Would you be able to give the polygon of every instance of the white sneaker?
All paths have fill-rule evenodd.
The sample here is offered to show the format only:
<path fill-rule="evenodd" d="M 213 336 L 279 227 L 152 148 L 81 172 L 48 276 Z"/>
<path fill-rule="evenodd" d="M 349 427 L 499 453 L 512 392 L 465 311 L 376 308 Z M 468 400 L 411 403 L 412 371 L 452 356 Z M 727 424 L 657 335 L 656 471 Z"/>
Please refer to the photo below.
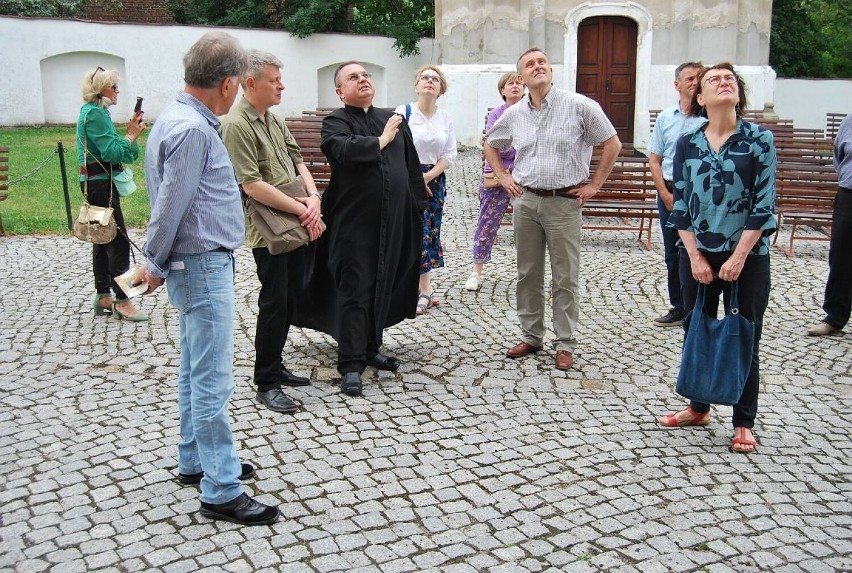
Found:
<path fill-rule="evenodd" d="M 480 275 L 475 272 L 472 272 L 466 282 L 464 288 L 469 291 L 478 291 L 481 285 Z"/>

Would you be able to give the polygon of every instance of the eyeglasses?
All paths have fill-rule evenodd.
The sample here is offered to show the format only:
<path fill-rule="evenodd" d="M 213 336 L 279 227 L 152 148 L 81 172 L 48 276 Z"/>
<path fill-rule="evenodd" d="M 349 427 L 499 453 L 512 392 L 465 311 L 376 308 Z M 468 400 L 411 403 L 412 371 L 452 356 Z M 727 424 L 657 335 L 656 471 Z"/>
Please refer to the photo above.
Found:
<path fill-rule="evenodd" d="M 704 83 L 712 86 L 717 87 L 721 85 L 723 81 L 727 84 L 732 84 L 732 85 L 737 83 L 737 76 L 730 74 L 725 75 L 719 75 L 706 78 Z"/>
<path fill-rule="evenodd" d="M 344 79 L 349 82 L 355 82 L 362 78 L 365 79 L 369 79 L 373 76 L 371 73 L 364 71 L 366 72 L 354 73 L 349 75 Z"/>
<path fill-rule="evenodd" d="M 96 74 L 100 71 L 100 72 L 104 72 L 105 71 L 103 67 L 98 66 L 91 76 L 89 81 L 93 81 Z"/>
<path fill-rule="evenodd" d="M 441 81 L 440 77 L 436 75 L 424 74 L 420 76 L 419 80 L 423 81 L 441 83 Z"/>

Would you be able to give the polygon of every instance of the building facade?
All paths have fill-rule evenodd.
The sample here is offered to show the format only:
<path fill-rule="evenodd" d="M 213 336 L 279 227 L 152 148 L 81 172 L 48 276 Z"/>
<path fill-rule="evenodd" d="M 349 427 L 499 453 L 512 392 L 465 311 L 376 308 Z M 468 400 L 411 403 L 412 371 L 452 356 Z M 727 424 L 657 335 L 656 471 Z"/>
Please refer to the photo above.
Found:
<path fill-rule="evenodd" d="M 475 93 L 484 100 L 477 105 L 482 113 L 499 102 L 494 99 L 496 87 L 484 84 L 484 92 L 479 92 L 478 77 L 487 78 L 485 84 L 496 83 L 496 75 L 513 67 L 520 53 L 533 46 L 546 50 L 554 68 L 554 83 L 558 86 L 585 94 L 600 102 L 619 132 L 621 139 L 642 146 L 648 139 L 648 110 L 668 106 L 676 100 L 672 84 L 675 66 L 684 61 L 701 61 L 705 63 L 733 62 L 744 76 L 749 87 L 750 107 L 760 109 L 773 100 L 774 71 L 768 66 L 772 0 L 725 0 L 710 2 L 699 0 L 592 1 L 572 0 L 439 0 L 436 4 L 436 57 L 454 79 L 466 86 L 465 93 L 469 100 Z"/>

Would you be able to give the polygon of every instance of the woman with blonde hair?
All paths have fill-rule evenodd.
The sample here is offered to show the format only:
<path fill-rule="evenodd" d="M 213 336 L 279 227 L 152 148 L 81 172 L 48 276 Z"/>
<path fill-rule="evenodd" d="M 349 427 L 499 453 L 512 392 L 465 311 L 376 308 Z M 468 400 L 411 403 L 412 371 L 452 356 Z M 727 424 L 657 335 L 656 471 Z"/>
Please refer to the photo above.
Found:
<path fill-rule="evenodd" d="M 96 292 L 91 303 L 96 316 L 115 313 L 117 318 L 139 322 L 148 320 L 147 316 L 139 312 L 113 279 L 129 269 L 130 244 L 121 208 L 120 198 L 112 179 L 114 174 L 123 170 L 123 164 L 135 161 L 139 153 L 138 138 L 145 128 L 142 111 L 135 113 L 128 125 L 127 136 L 120 137 L 112 121 L 108 108 L 118 102 L 118 72 L 98 67 L 86 72 L 82 84 L 83 103 L 78 120 L 76 134 L 77 155 L 80 166 L 80 183 L 82 191 L 90 204 L 103 207 L 112 207 L 118 232 L 110 244 L 93 244 L 93 269 Z"/>
<path fill-rule="evenodd" d="M 429 200 L 427 209 L 423 212 L 423 244 L 422 248 L 419 290 L 416 313 L 421 315 L 429 308 L 441 302 L 434 294 L 434 288 L 431 282 L 431 270 L 444 266 L 442 245 L 440 235 L 444 203 L 446 195 L 446 179 L 445 172 L 455 161 L 457 154 L 456 140 L 452 117 L 448 112 L 437 107 L 437 99 L 447 91 L 447 79 L 437 66 L 427 65 L 416 71 L 414 84 L 417 100 L 398 107 L 395 112 L 405 117 L 411 131 L 415 147 L 419 157 Z"/>

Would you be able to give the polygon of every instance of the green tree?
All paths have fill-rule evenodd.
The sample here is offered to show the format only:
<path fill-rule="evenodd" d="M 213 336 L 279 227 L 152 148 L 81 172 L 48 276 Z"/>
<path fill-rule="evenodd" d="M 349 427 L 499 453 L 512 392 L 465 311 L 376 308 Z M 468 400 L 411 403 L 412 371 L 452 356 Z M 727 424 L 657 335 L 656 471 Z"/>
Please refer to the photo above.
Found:
<path fill-rule="evenodd" d="M 847 0 L 773 0 L 773 7 L 769 62 L 781 77 L 852 77 L 852 3 Z"/>
<path fill-rule="evenodd" d="M 419 50 L 417 43 L 420 38 L 434 36 L 434 0 L 363 0 L 358 2 L 343 0 L 166 0 L 166 6 L 178 23 L 236 26 L 258 28 L 282 28 L 301 38 L 324 32 L 379 34 L 394 38 L 394 46 L 402 56 L 417 54 Z"/>
<path fill-rule="evenodd" d="M 84 0 L 0 0 L 0 15 L 39 17 L 71 17 L 79 15 L 84 4 Z"/>

